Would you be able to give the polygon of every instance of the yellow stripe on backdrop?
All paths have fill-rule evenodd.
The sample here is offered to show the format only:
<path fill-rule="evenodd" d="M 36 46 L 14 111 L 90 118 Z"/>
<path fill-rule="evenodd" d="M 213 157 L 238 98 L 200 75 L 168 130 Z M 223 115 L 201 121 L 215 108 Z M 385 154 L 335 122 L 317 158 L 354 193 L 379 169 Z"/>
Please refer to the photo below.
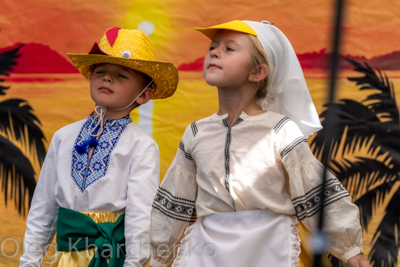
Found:
<path fill-rule="evenodd" d="M 298 54 L 317 52 L 329 47 L 333 1 L 292 0 L 248 1 L 203 0 L 199 1 L 177 0 L 121 0 L 117 1 L 87 0 L 83 6 L 80 0 L 67 0 L 55 3 L 50 0 L 21 0 L 17 1 L 3 0 L 1 21 L 1 40 L 0 49 L 19 43 L 35 43 L 47 46 L 66 59 L 66 52 L 87 52 L 95 41 L 99 40 L 105 29 L 113 26 L 132 28 L 141 27 L 148 33 L 155 45 L 157 58 L 172 62 L 177 66 L 191 63 L 204 56 L 210 41 L 192 28 L 209 26 L 235 19 L 269 20 L 282 29 L 291 41 Z M 161 175 L 163 176 L 176 153 L 184 130 L 190 123 L 215 112 L 217 108 L 217 91 L 205 83 L 200 71 L 180 71 L 180 83 L 175 96 L 164 100 L 154 100 L 148 107 L 144 106 L 132 113 L 132 118 L 139 126 L 143 124 L 159 144 L 161 156 Z M 11 77 L 0 84 L 11 88 L 4 95 L 0 95 L 0 102 L 12 98 L 21 98 L 27 100 L 42 123 L 41 127 L 46 137 L 46 149 L 55 130 L 74 121 L 86 118 L 94 106 L 88 94 L 88 82 L 78 74 L 63 74 L 11 73 Z M 379 0 L 348 0 L 346 8 L 343 54 L 370 58 L 387 54 L 400 49 L 395 40 L 400 40 L 400 1 L 390 0 L 383 2 Z M 21 251 L 26 217 L 19 215 L 11 198 L 5 206 L 4 192 L 0 190 L 0 227 L 0 266 L 17 266 Z M 327 73 L 319 70 L 305 70 L 305 76 L 319 114 L 323 111 L 327 96 Z M 337 99 L 346 98 L 361 102 L 367 94 L 356 89 L 347 77 L 360 75 L 350 70 L 340 73 Z M 373 214 L 373 219 L 364 238 L 365 255 L 369 255 L 373 234 L 377 228 L 384 213 L 385 204 Z M 393 82 L 398 103 L 400 103 L 400 70 L 384 71 Z M 41 167 L 24 147 L 11 140 L 32 160 L 37 177 Z M 310 251 L 305 248 L 302 257 L 304 266 L 310 266 Z M 365 157 L 369 152 L 361 151 Z M 399 189 L 397 184 L 392 190 Z"/>

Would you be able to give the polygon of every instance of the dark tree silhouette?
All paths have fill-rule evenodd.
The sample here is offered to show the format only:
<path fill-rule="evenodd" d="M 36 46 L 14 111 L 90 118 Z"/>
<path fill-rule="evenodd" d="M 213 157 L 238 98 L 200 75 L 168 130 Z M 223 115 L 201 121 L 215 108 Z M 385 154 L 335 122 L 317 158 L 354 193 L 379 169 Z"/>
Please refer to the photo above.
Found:
<path fill-rule="evenodd" d="M 396 103 L 394 87 L 392 82 L 378 70 L 374 71 L 367 63 L 363 65 L 347 58 L 348 62 L 354 66 L 354 70 L 363 74 L 364 76 L 347 78 L 358 86 L 360 90 L 370 90 L 371 92 L 365 99 L 360 102 L 348 99 L 341 99 L 336 103 L 324 105 L 327 109 L 320 114 L 321 119 L 325 119 L 328 111 L 334 112 L 338 120 L 337 127 L 338 136 L 333 137 L 329 140 L 324 129 L 317 133 L 315 137 L 311 142 L 311 147 L 315 155 L 323 162 L 327 159 L 329 170 L 335 174 L 351 194 L 354 202 L 360 209 L 361 221 L 364 231 L 368 232 L 368 228 L 374 213 L 379 209 L 384 208 L 384 215 L 373 236 L 370 253 L 368 257 L 372 265 L 376 267 L 396 267 L 397 263 L 400 235 L 398 230 L 400 222 L 400 130 L 399 111 Z M 331 257 L 332 266 L 346 266 L 335 258 Z M 325 145 L 329 150 L 325 160 L 322 152 Z M 326 126 L 328 122 L 323 120 L 321 125 Z"/>
<path fill-rule="evenodd" d="M 14 200 L 14 204 L 20 215 L 24 216 L 29 208 L 33 194 L 36 185 L 34 169 L 31 162 L 25 153 L 18 147 L 23 147 L 38 160 L 39 164 L 42 165 L 46 152 L 44 144 L 45 138 L 40 126 L 40 120 L 33 114 L 33 110 L 26 100 L 15 98 L 5 100 L 0 102 L 0 169 L 1 191 L 4 195 L 5 203 L 7 206 L 8 200 Z M 0 76 L 9 76 L 17 62 L 16 59 L 21 56 L 18 53 L 22 45 L 0 54 Z M 10 87 L 0 85 L 0 96 L 4 96 Z M 26 198 L 28 198 L 28 209 L 26 207 Z M 6 82 L 4 79 L 0 79 L 0 83 Z"/>

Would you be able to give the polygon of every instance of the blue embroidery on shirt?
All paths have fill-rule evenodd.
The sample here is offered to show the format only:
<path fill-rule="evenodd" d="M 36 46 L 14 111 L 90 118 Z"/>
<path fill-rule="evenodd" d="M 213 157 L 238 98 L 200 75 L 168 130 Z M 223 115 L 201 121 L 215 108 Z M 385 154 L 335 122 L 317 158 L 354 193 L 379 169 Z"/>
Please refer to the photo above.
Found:
<path fill-rule="evenodd" d="M 80 145 L 89 140 L 91 136 L 90 134 L 96 126 L 97 118 L 90 115 L 82 127 L 76 139 L 72 153 L 71 176 L 81 192 L 82 192 L 92 184 L 104 176 L 107 172 L 109 164 L 110 155 L 118 142 L 121 135 L 129 123 L 132 122 L 129 115 L 123 118 L 115 120 L 106 120 L 103 130 L 98 141 L 98 145 L 93 149 L 90 163 L 88 157 L 88 150 L 86 153 L 80 154 L 76 151 L 75 146 Z"/>

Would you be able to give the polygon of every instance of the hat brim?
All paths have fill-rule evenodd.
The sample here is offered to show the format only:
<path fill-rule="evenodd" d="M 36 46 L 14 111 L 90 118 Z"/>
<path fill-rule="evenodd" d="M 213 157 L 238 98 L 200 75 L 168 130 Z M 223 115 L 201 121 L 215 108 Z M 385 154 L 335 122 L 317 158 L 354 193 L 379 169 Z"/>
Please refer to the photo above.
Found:
<path fill-rule="evenodd" d="M 78 54 L 68 53 L 67 55 L 80 73 L 88 79 L 88 73 L 90 66 L 97 64 L 107 63 L 119 65 L 139 71 L 149 76 L 156 85 L 154 90 L 152 99 L 161 99 L 169 97 L 176 91 L 179 79 L 177 68 L 172 63 L 159 61 L 152 61 L 124 58 L 119 58 L 107 55 L 99 54 Z"/>
<path fill-rule="evenodd" d="M 208 38 L 213 39 L 218 30 L 230 30 L 239 32 L 246 33 L 256 36 L 257 36 L 257 33 L 246 23 L 240 20 L 236 20 L 228 22 L 209 27 L 205 28 L 196 28 L 194 29 L 199 31 L 208 37 Z"/>

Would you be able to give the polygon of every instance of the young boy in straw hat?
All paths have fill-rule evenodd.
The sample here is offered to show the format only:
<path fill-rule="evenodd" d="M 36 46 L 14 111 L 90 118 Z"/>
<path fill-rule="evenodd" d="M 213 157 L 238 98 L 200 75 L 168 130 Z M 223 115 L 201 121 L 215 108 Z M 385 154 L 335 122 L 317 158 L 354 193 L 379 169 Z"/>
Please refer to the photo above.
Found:
<path fill-rule="evenodd" d="M 161 184 L 154 201 L 151 222 L 151 243 L 155 250 L 150 265 L 156 267 L 174 266 L 189 267 L 298 267 L 305 263 L 300 261 L 300 238 L 297 226 L 299 220 L 310 231 L 317 229 L 319 212 L 324 206 L 326 217 L 324 228 L 331 239 L 327 251 L 347 263 L 351 267 L 371 267 L 363 256 L 362 237 L 358 207 L 351 202 L 350 196 L 337 178 L 327 172 L 324 202 L 320 199 L 322 182 L 323 166 L 312 154 L 306 139 L 321 128 L 319 118 L 313 103 L 297 57 L 288 39 L 278 28 L 266 21 L 262 22 L 237 20 L 199 30 L 212 40 L 204 61 L 203 71 L 205 82 L 217 88 L 219 108 L 217 112 L 188 126 L 183 136 L 175 158 Z M 181 245 L 175 253 L 178 244 L 182 237 Z"/>
<path fill-rule="evenodd" d="M 85 119 L 63 127 L 54 134 L 44 163 L 41 171 L 28 216 L 24 244 L 24 252 L 20 260 L 20 266 L 40 266 L 45 252 L 57 231 L 57 256 L 52 266 L 108 266 L 141 266 L 145 266 L 150 255 L 148 243 L 149 239 L 151 206 L 159 183 L 159 151 L 156 142 L 133 123 L 129 115 L 133 109 L 153 99 L 167 98 L 175 92 L 178 81 L 178 72 L 172 63 L 156 61 L 153 46 L 149 38 L 140 30 L 109 28 L 98 43 L 95 43 L 89 54 L 68 54 L 76 68 L 89 80 L 91 97 L 95 103 L 94 111 Z"/>

